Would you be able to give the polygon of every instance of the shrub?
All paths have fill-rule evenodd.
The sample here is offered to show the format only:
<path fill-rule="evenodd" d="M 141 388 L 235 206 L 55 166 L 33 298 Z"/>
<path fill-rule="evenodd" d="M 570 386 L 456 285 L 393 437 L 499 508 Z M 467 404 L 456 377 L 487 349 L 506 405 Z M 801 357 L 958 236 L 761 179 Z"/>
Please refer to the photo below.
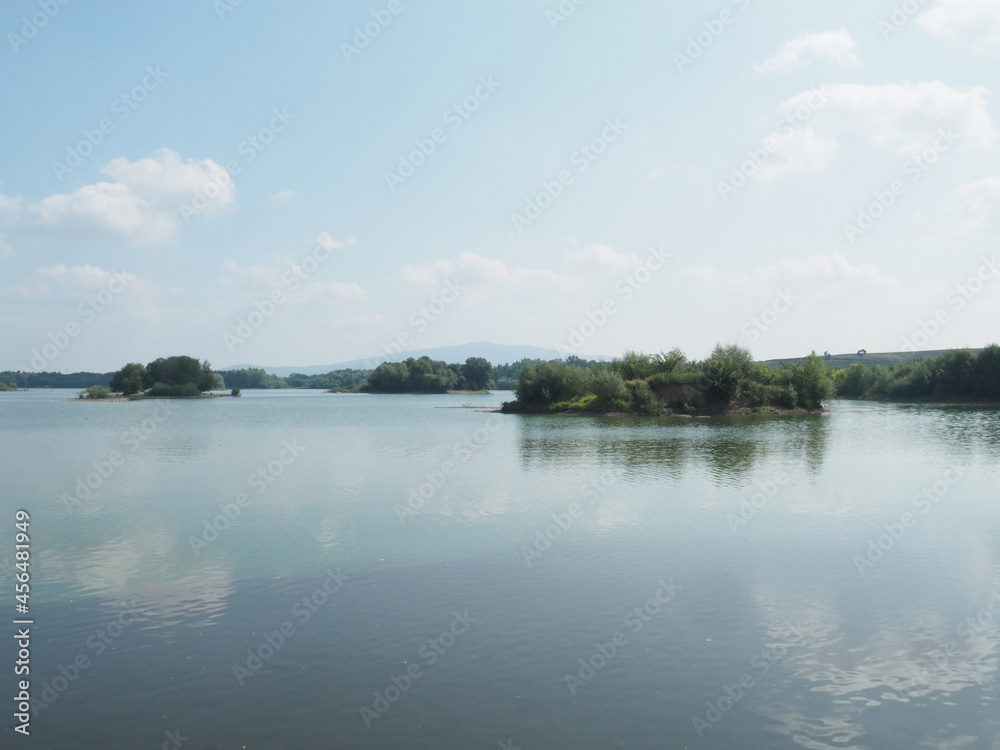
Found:
<path fill-rule="evenodd" d="M 613 371 L 605 369 L 592 370 L 590 381 L 590 390 L 596 397 L 599 407 L 606 408 L 613 406 L 627 398 L 628 394 L 625 382 L 619 374 Z"/>
<path fill-rule="evenodd" d="M 231 391 L 231 396 L 235 397 L 239 397 L 241 394 L 241 389 L 239 388 L 233 388 Z"/>
<path fill-rule="evenodd" d="M 738 401 L 742 396 L 751 377 L 754 361 L 750 351 L 735 344 L 725 346 L 720 344 L 716 346 L 709 358 L 702 363 L 701 368 L 711 384 L 722 396 L 727 401 Z"/>
<path fill-rule="evenodd" d="M 544 405 L 573 399 L 587 394 L 590 383 L 587 371 L 577 367 L 569 366 L 564 362 L 558 360 L 549 362 L 541 362 L 536 366 L 527 362 L 522 368 L 515 391 L 518 401 L 530 405 Z"/>
<path fill-rule="evenodd" d="M 155 397 L 196 397 L 200 395 L 199 387 L 194 383 L 186 383 L 182 385 L 168 385 L 161 382 L 156 382 L 149 391 L 149 395 Z"/>
<path fill-rule="evenodd" d="M 103 399 L 111 397 L 113 393 L 108 387 L 96 385 L 86 389 L 79 394 L 79 398 L 96 399 Z"/>
<path fill-rule="evenodd" d="M 656 397 L 649 385 L 646 381 L 638 380 L 634 380 L 626 382 L 626 387 L 628 392 L 629 406 L 632 410 L 649 415 L 659 415 L 664 413 L 666 406 L 663 401 Z"/>

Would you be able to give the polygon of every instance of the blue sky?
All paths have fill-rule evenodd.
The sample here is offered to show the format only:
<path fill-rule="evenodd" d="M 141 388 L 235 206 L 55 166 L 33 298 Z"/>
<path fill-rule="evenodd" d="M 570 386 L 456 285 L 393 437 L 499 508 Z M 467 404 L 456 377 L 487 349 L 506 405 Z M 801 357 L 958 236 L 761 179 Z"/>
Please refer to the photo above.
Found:
<path fill-rule="evenodd" d="M 829 351 L 927 349 L 981 345 L 1000 339 L 1000 142 L 997 135 L 1000 8 L 994 0 L 810 3 L 781 0 L 726 0 L 696 3 L 549 1 L 299 3 L 292 9 L 249 0 L 186 0 L 165 5 L 14 0 L 0 10 L 3 116 L 0 170 L 0 369 L 102 370 L 184 352 L 222 366 L 238 363 L 305 365 L 368 357 L 398 346 L 415 349 L 477 341 L 556 347 L 583 355 L 682 348 L 691 357 L 705 357 L 717 341 L 741 343 L 761 358 Z"/>

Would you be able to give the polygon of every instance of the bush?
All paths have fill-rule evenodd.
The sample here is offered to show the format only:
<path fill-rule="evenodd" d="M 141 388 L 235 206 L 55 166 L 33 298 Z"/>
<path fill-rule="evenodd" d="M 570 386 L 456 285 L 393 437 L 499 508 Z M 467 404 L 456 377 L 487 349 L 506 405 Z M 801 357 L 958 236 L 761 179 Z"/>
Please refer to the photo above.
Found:
<path fill-rule="evenodd" d="M 625 382 L 619 374 L 614 371 L 603 369 L 592 370 L 590 381 L 590 390 L 596 397 L 598 405 L 603 408 L 607 408 L 617 405 L 617 402 L 622 402 L 627 398 L 628 394 Z"/>
<path fill-rule="evenodd" d="M 822 402 L 834 396 L 834 388 L 833 383 L 822 359 L 813 351 L 802 363 L 798 363 L 784 369 L 781 374 L 786 377 L 790 385 L 794 386 L 796 394 L 797 406 L 807 409 L 814 409 L 822 407 Z"/>
<path fill-rule="evenodd" d="M 663 401 L 656 397 L 649 385 L 646 381 L 638 380 L 634 380 L 626 382 L 630 410 L 649 415 L 659 415 L 664 413 L 666 406 Z"/>
<path fill-rule="evenodd" d="M 522 368 L 515 391 L 518 401 L 523 404 L 532 405 L 545 405 L 573 399 L 587 394 L 590 383 L 587 371 L 578 367 L 570 366 L 560 360 L 541 362 L 536 366 L 527 361 Z"/>
<path fill-rule="evenodd" d="M 231 396 L 235 397 L 239 397 L 241 394 L 241 389 L 239 388 L 233 388 L 231 391 Z"/>
<path fill-rule="evenodd" d="M 108 387 L 95 385 L 88 388 L 78 394 L 80 398 L 93 399 L 103 399 L 111 397 L 113 393 Z"/>
<path fill-rule="evenodd" d="M 200 395 L 199 387 L 194 383 L 186 383 L 182 385 L 168 385 L 161 382 L 156 382 L 148 392 L 150 396 L 157 397 L 169 397 L 173 398 L 188 397 L 196 397 Z"/>
<path fill-rule="evenodd" d="M 709 358 L 702 363 L 701 369 L 712 385 L 726 401 L 739 401 L 744 394 L 754 368 L 754 361 L 750 351 L 735 344 L 725 346 L 720 344 L 716 346 Z"/>

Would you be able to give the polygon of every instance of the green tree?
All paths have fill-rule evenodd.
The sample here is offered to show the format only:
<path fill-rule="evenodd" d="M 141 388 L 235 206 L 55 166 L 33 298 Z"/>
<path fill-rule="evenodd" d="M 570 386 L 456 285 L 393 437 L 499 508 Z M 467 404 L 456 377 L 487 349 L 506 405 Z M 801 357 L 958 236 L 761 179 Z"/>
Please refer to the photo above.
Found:
<path fill-rule="evenodd" d="M 750 351 L 735 344 L 727 345 L 718 344 L 709 358 L 702 363 L 701 368 L 711 384 L 726 401 L 734 401 L 739 399 L 745 392 L 754 368 L 754 360 Z"/>
<path fill-rule="evenodd" d="M 368 378 L 365 390 L 375 393 L 405 393 L 409 385 L 409 367 L 403 362 L 386 362 L 379 365 Z"/>
<path fill-rule="evenodd" d="M 597 405 L 602 408 L 608 408 L 618 405 L 626 400 L 629 394 L 624 380 L 618 373 L 608 369 L 601 368 L 591 371 L 590 377 L 590 390 L 597 396 Z"/>
<path fill-rule="evenodd" d="M 518 401 L 530 405 L 545 405 L 561 401 L 573 399 L 588 393 L 590 384 L 587 370 L 577 367 L 572 367 L 560 360 L 541 362 L 537 366 L 526 362 L 522 368 L 515 391 Z"/>
<path fill-rule="evenodd" d="M 797 405 L 806 409 L 817 409 L 822 406 L 822 402 L 833 397 L 834 393 L 833 382 L 823 362 L 822 358 L 814 351 L 801 362 L 792 366 L 787 374 L 789 381 L 794 388 Z"/>
<path fill-rule="evenodd" d="M 991 343 L 977 354 L 975 372 L 977 385 L 975 395 L 981 398 L 1000 399 L 1000 346 Z"/>
<path fill-rule="evenodd" d="M 127 395 L 132 395 L 140 392 L 144 389 L 147 376 L 146 368 L 142 364 L 136 363 L 128 363 L 120 370 L 113 374 L 109 383 L 111 390 Z"/>
<path fill-rule="evenodd" d="M 470 390 L 487 390 L 493 386 L 493 366 L 487 359 L 480 357 L 469 357 L 461 367 L 461 375 L 464 382 L 464 387 Z"/>

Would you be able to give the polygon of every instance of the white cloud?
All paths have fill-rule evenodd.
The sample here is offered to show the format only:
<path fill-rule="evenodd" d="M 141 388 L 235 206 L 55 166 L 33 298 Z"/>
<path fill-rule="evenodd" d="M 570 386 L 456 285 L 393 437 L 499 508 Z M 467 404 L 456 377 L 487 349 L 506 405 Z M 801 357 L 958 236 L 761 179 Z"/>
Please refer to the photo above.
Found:
<path fill-rule="evenodd" d="M 217 211 L 235 203 L 235 190 L 231 177 L 223 167 L 208 159 L 182 161 L 177 153 L 168 149 L 159 149 L 154 156 L 131 162 L 123 156 L 113 159 L 102 168 L 101 172 L 127 186 L 132 193 L 146 201 L 150 206 L 165 205 L 176 210 L 177 204 L 191 201 L 195 194 L 202 194 L 206 199 L 205 212 Z"/>
<path fill-rule="evenodd" d="M 804 259 L 785 259 L 771 265 L 759 267 L 748 272 L 731 271 L 711 266 L 693 267 L 680 272 L 681 278 L 700 282 L 708 286 L 720 286 L 732 291 L 747 295 L 756 295 L 772 293 L 775 287 L 783 285 L 846 285 L 852 287 L 872 288 L 883 291 L 895 289 L 897 284 L 895 278 L 882 274 L 876 264 L 868 263 L 855 264 L 837 251 L 827 255 L 814 255 Z"/>
<path fill-rule="evenodd" d="M 969 216 L 964 231 L 973 232 L 981 230 L 988 226 L 994 218 L 1000 215 L 1000 176 L 993 176 L 957 188 L 956 192 L 960 202 L 962 211 Z"/>
<path fill-rule="evenodd" d="M 566 252 L 567 259 L 572 263 L 585 267 L 595 267 L 617 273 L 624 273 L 638 266 L 641 260 L 637 255 L 622 253 L 606 245 L 600 244 L 594 244 L 578 251 L 570 250 Z"/>
<path fill-rule="evenodd" d="M 182 160 L 178 154 L 168 149 L 160 149 L 154 156 L 133 161 L 120 156 L 107 163 L 101 172 L 117 181 L 103 181 L 81 187 L 72 193 L 54 194 L 34 202 L 0 195 L 0 208 L 13 216 L 11 226 L 56 234 L 103 240 L 116 240 L 138 245 L 162 244 L 174 240 L 181 226 L 180 204 L 191 204 L 196 195 L 204 196 L 198 212 L 214 213 L 234 203 L 235 191 L 232 181 L 225 169 L 210 160 Z"/>
<path fill-rule="evenodd" d="M 771 138 L 781 145 L 757 171 L 755 176 L 757 180 L 765 181 L 802 171 L 822 171 L 831 164 L 839 146 L 836 138 L 819 136 L 812 127 L 803 127 L 786 134 L 775 132 L 769 135 L 762 143 L 766 143 Z"/>
<path fill-rule="evenodd" d="M 38 273 L 44 278 L 66 280 L 86 291 L 95 290 L 106 286 L 114 279 L 122 280 L 129 285 L 136 280 L 135 276 L 124 271 L 117 273 L 105 270 L 95 266 L 87 265 L 70 267 L 62 263 L 55 266 L 39 268 Z"/>
<path fill-rule="evenodd" d="M 268 198 L 268 203 L 279 206 L 284 206 L 289 204 L 292 200 L 294 196 L 294 192 L 290 190 L 284 190 L 286 191 L 281 191 L 272 195 Z"/>
<path fill-rule="evenodd" d="M 988 41 L 992 43 L 1000 42 L 1000 4 L 995 0 L 939 0 L 938 5 L 919 16 L 918 23 L 930 32 L 944 36 L 954 36 L 959 30 L 969 27 L 981 29 L 987 34 Z"/>
<path fill-rule="evenodd" d="M 844 69 L 860 66 L 860 62 L 855 52 L 857 44 L 846 30 L 807 34 L 803 34 L 785 43 L 775 55 L 755 67 L 756 72 L 764 74 L 787 73 L 805 64 L 816 62 L 832 64 Z"/>
<path fill-rule="evenodd" d="M 349 245 L 354 245 L 356 242 L 356 238 L 352 236 L 348 236 L 345 240 L 334 237 L 329 231 L 323 231 L 316 236 L 315 241 L 327 250 L 339 250 L 343 249 Z"/>
<path fill-rule="evenodd" d="M 954 89 L 939 81 L 914 84 L 861 85 L 857 84 L 840 84 L 823 88 L 825 103 L 810 119 L 815 130 L 832 129 L 842 133 L 856 133 L 875 145 L 894 147 L 903 154 L 927 147 L 936 137 L 939 129 L 951 130 L 957 135 L 960 145 L 971 147 L 986 147 L 996 140 L 996 131 L 988 110 L 986 87 L 975 87 L 965 90 Z M 779 105 L 778 114 L 784 117 L 795 117 L 795 112 L 814 107 L 815 92 L 807 90 Z"/>

